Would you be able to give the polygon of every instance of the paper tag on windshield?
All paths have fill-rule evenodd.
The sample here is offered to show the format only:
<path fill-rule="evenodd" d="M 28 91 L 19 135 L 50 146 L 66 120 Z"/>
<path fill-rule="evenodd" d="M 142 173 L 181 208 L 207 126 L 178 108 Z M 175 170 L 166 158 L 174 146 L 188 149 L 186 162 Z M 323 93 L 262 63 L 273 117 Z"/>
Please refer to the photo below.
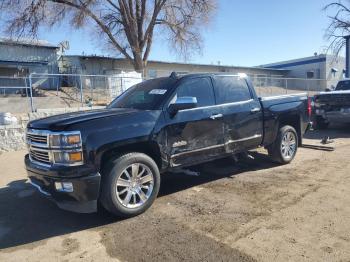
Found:
<path fill-rule="evenodd" d="M 165 89 L 154 89 L 150 91 L 149 94 L 160 95 L 162 95 L 166 93 L 168 91 Z"/>

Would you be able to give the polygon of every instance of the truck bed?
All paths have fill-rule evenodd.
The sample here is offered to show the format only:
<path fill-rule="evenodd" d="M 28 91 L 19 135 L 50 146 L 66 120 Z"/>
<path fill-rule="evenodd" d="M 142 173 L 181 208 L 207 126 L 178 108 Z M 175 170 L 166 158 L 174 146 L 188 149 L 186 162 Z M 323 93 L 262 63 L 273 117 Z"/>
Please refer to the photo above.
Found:
<path fill-rule="evenodd" d="M 261 104 L 263 108 L 264 126 L 264 134 L 263 145 L 267 146 L 273 142 L 278 132 L 280 124 L 282 124 L 287 121 L 294 123 L 298 128 L 296 128 L 299 135 L 299 144 L 303 143 L 302 142 L 302 137 L 308 128 L 310 120 L 310 111 L 308 114 L 308 97 L 306 93 L 297 94 L 274 96 L 264 97 L 260 98 Z"/>

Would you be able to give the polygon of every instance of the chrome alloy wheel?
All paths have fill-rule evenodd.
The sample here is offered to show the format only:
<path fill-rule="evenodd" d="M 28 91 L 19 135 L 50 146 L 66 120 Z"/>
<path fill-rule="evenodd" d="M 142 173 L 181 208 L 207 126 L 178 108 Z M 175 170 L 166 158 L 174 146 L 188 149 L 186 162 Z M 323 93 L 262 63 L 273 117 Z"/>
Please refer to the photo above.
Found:
<path fill-rule="evenodd" d="M 150 169 L 145 165 L 141 163 L 134 163 L 125 168 L 122 172 L 117 179 L 116 184 L 116 193 L 118 201 L 125 207 L 130 208 L 136 208 L 141 206 L 146 203 L 148 199 L 151 195 L 153 190 L 154 182 L 154 178 L 153 174 Z"/>
<path fill-rule="evenodd" d="M 285 159 L 289 159 L 293 157 L 295 153 L 297 145 L 296 137 L 294 133 L 290 131 L 284 134 L 281 145 L 281 151 L 282 155 Z"/>

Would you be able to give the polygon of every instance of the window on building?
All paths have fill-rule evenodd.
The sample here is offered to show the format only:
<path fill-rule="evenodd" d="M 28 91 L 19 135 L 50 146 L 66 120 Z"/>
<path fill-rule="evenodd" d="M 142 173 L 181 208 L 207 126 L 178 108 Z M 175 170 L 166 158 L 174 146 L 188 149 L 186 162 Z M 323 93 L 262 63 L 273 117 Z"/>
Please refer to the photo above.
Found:
<path fill-rule="evenodd" d="M 307 74 L 307 78 L 309 79 L 314 78 L 314 71 L 308 71 Z"/>
<path fill-rule="evenodd" d="M 252 97 L 249 88 L 245 79 L 233 76 L 216 76 L 215 79 L 215 86 L 217 101 L 220 104 L 236 102 L 246 101 L 251 99 Z"/>
<path fill-rule="evenodd" d="M 180 84 L 176 91 L 176 94 L 172 101 L 172 102 L 176 102 L 177 97 L 196 97 L 197 101 L 197 106 L 200 107 L 215 105 L 215 101 L 213 88 L 211 82 L 209 78 L 195 78 L 191 79 L 188 79 L 184 80 L 184 82 Z"/>

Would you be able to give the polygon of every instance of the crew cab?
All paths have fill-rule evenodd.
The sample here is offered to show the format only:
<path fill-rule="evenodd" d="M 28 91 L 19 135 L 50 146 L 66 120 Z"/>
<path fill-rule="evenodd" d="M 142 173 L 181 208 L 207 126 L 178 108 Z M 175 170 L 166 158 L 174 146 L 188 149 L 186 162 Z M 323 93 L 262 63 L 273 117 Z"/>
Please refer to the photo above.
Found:
<path fill-rule="evenodd" d="M 334 90 L 328 90 L 314 96 L 315 113 L 314 126 L 319 129 L 327 128 L 330 123 L 350 123 L 350 79 L 345 79 L 340 81 L 339 81 L 337 85 Z"/>
<path fill-rule="evenodd" d="M 180 76 L 174 73 L 170 76 L 145 81 L 130 88 L 104 109 L 64 114 L 32 121 L 27 126 L 27 140 L 29 152 L 25 157 L 25 164 L 30 182 L 41 192 L 55 201 L 60 208 L 77 212 L 96 212 L 99 202 L 107 210 L 118 216 L 130 217 L 141 213 L 151 206 L 159 191 L 161 173 L 241 153 L 259 147 L 265 147 L 273 161 L 283 164 L 291 163 L 308 127 L 311 107 L 306 94 L 258 98 L 250 80 L 244 75 L 202 74 L 192 74 Z"/>

